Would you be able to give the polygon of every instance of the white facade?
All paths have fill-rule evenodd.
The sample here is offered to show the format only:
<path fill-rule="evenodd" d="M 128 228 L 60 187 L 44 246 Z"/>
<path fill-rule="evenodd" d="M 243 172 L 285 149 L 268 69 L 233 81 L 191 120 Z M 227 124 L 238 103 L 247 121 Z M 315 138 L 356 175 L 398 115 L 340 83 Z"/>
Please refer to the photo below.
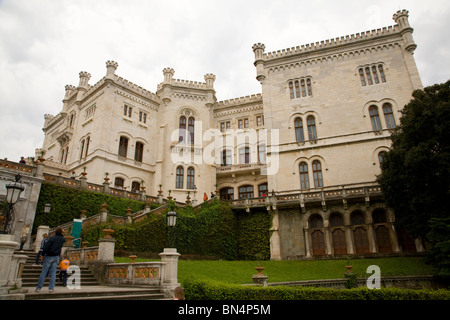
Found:
<path fill-rule="evenodd" d="M 373 183 L 380 172 L 380 155 L 391 146 L 390 133 L 399 122 L 403 106 L 410 101 L 413 90 L 421 89 L 422 85 L 413 55 L 416 46 L 408 20 L 408 12 L 404 10 L 393 14 L 396 25 L 273 52 L 265 52 L 265 46 L 259 43 L 254 45 L 256 78 L 261 84 L 261 94 L 216 102 L 214 85 L 215 75 L 206 74 L 203 82 L 174 79 L 174 69 L 164 68 L 162 81 L 154 93 L 115 75 L 118 63 L 108 60 L 106 75 L 94 85 L 89 85 L 90 74 L 81 71 L 78 87 L 67 85 L 62 110 L 57 116 L 45 115 L 43 150 L 45 154 L 46 172 L 70 176 L 73 170 L 79 175 L 86 167 L 88 182 L 102 184 L 106 173 L 113 184 L 130 190 L 145 186 L 147 195 L 155 196 L 159 189 L 183 202 L 188 192 L 194 200 L 200 201 L 204 193 L 219 191 L 223 199 L 257 198 L 274 191 L 278 193 L 308 192 L 325 188 Z M 285 240 L 274 232 L 272 256 L 286 258 Z M 305 216 L 291 220 L 293 226 L 298 219 L 299 229 L 308 228 L 308 209 Z M 309 241 L 307 237 L 298 242 L 304 247 L 296 251 L 299 256 L 306 255 Z M 273 223 L 282 230 L 287 225 L 276 217 Z M 327 254 L 332 254 L 331 234 L 327 238 Z M 324 209 L 320 214 L 327 225 L 330 214 Z M 347 244 L 351 247 L 352 238 L 347 231 Z M 377 250 L 372 240 L 371 253 Z M 350 212 L 343 214 L 349 221 Z"/>

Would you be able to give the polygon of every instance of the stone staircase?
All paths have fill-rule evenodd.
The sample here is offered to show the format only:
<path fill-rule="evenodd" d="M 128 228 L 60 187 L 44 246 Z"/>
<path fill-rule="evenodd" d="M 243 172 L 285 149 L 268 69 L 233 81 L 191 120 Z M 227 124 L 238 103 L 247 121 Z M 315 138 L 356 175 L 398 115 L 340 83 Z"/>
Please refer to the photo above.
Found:
<path fill-rule="evenodd" d="M 143 300 L 164 299 L 164 295 L 158 288 L 130 287 L 120 287 L 100 284 L 90 271 L 88 267 L 80 266 L 81 276 L 81 289 L 72 289 L 63 286 L 59 279 L 59 268 L 57 272 L 55 290 L 51 293 L 48 291 L 49 277 L 46 278 L 44 285 L 40 292 L 34 292 L 43 266 L 34 266 L 35 258 L 36 254 L 31 250 L 25 250 L 17 253 L 28 255 L 28 258 L 22 272 L 22 289 L 29 290 L 25 295 L 25 300 Z"/>

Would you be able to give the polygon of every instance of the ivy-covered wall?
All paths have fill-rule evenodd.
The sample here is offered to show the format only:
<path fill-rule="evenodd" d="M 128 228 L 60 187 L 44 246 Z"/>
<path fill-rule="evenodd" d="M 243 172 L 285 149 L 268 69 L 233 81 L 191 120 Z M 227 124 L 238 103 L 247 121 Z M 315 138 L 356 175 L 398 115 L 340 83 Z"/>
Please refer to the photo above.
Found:
<path fill-rule="evenodd" d="M 113 236 L 116 240 L 116 249 L 131 252 L 160 253 L 168 244 L 168 230 L 166 224 L 166 213 L 172 209 L 177 212 L 177 223 L 173 230 L 173 237 L 174 245 L 182 255 L 192 255 L 211 256 L 229 260 L 262 260 L 270 258 L 270 231 L 272 220 L 271 214 L 265 208 L 255 208 L 248 212 L 244 210 L 233 210 L 227 202 L 216 200 L 203 204 L 195 209 L 191 206 L 177 207 L 173 201 L 164 214 L 158 215 L 151 213 L 147 219 L 128 225 L 119 225 L 109 222 L 89 227 L 82 230 L 82 241 L 88 241 L 90 246 L 97 245 L 99 239 L 104 236 L 102 230 L 109 227 L 115 230 Z M 75 218 L 79 218 L 81 210 L 86 210 L 86 217 L 98 214 L 102 203 L 108 203 L 107 211 L 113 215 L 124 216 L 128 207 L 134 212 L 141 210 L 145 207 L 145 202 L 115 197 L 110 195 L 88 191 L 79 190 L 47 183 L 43 183 L 38 203 L 35 221 L 33 229 L 35 233 L 39 225 L 44 224 L 54 227 L 71 221 Z M 50 214 L 44 214 L 44 207 L 46 203 L 50 203 L 52 207 Z"/>
<path fill-rule="evenodd" d="M 190 206 L 183 208 L 173 208 L 177 213 L 177 222 L 173 232 L 174 245 L 181 254 L 188 255 L 212 256 L 228 260 L 261 260 L 270 258 L 270 230 L 272 218 L 269 212 L 263 209 L 247 212 L 240 210 L 232 210 L 228 203 L 217 200 L 203 204 L 200 209 L 195 210 Z M 115 230 L 113 235 L 116 240 L 116 250 L 123 250 L 132 252 L 161 253 L 164 247 L 168 247 L 168 235 L 169 231 L 166 225 L 166 216 L 168 209 L 164 215 L 149 214 L 149 218 L 137 223 L 125 226 L 108 223 L 89 227 L 83 230 L 82 235 L 83 241 L 88 241 L 90 245 L 96 245 L 98 241 L 103 235 L 102 230 L 107 227 Z"/>
<path fill-rule="evenodd" d="M 93 215 L 98 214 L 101 208 L 101 204 L 108 203 L 108 212 L 113 215 L 125 216 L 127 208 L 131 208 L 134 212 L 142 210 L 145 206 L 144 202 L 130 199 L 120 198 L 110 195 L 91 191 L 81 190 L 60 186 L 48 183 L 43 183 L 41 189 L 37 206 L 35 219 L 33 229 L 33 233 L 35 233 L 39 225 L 48 225 L 52 228 L 71 221 L 75 218 L 79 218 L 81 210 L 86 210 L 86 216 L 89 217 Z M 47 203 L 51 204 L 51 211 L 48 215 L 44 213 L 44 207 Z"/>

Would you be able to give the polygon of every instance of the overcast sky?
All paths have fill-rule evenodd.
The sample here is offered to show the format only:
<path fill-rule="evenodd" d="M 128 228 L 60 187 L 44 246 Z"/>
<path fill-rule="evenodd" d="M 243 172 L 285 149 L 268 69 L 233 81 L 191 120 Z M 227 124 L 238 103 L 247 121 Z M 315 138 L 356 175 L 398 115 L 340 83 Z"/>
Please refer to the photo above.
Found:
<path fill-rule="evenodd" d="M 444 82 L 450 78 L 450 0 L 380 0 L 376 1 L 354 0 L 324 0 L 318 1 L 288 0 L 194 0 L 160 0 L 0 0 L 0 158 L 18 161 L 21 156 L 34 156 L 35 149 L 42 146 L 44 114 L 57 115 L 61 110 L 65 84 L 78 85 L 80 71 L 88 71 L 92 76 L 89 84 L 94 84 L 106 74 L 106 60 L 113 60 L 119 63 L 116 74 L 153 92 L 163 79 L 162 69 L 166 67 L 175 68 L 174 78 L 201 81 L 206 73 L 216 74 L 215 87 L 218 101 L 262 92 L 259 84 L 256 80 L 252 45 L 259 42 L 264 43 L 268 52 L 387 26 L 394 25 L 392 16 L 398 9 L 407 9 L 410 13 L 409 21 L 414 30 L 413 35 L 418 46 L 414 55 L 424 86 Z"/>

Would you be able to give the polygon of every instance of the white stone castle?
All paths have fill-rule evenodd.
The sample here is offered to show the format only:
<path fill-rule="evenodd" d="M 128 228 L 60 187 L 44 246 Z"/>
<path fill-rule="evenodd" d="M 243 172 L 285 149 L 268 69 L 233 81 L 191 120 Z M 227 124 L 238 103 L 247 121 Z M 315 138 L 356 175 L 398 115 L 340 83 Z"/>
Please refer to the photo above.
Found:
<path fill-rule="evenodd" d="M 90 73 L 81 72 L 78 86 L 67 85 L 61 112 L 55 116 L 45 115 L 43 147 L 35 152 L 45 154 L 45 172 L 69 176 L 87 171 L 89 182 L 101 185 L 107 176 L 112 183 L 111 187 L 135 192 L 145 186 L 147 195 L 155 195 L 160 191 L 183 202 L 188 194 L 196 202 L 203 201 L 203 195 L 213 192 L 237 206 L 250 210 L 252 206 L 263 205 L 274 214 L 271 247 L 272 259 L 292 259 L 350 254 L 377 254 L 424 250 L 419 240 L 411 241 L 403 231 L 394 229 L 394 212 L 385 206 L 375 180 L 380 171 L 381 156 L 391 145 L 390 134 L 398 123 L 402 108 L 410 101 L 413 90 L 423 88 L 412 52 L 416 49 L 408 19 L 408 11 L 402 10 L 393 15 L 396 25 L 272 52 L 265 52 L 265 46 L 259 43 L 254 45 L 256 76 L 261 85 L 261 93 L 217 102 L 213 74 L 206 74 L 203 82 L 174 79 L 174 69 L 164 68 L 162 81 L 154 93 L 116 75 L 117 62 L 107 60 L 105 76 L 93 85 L 89 85 Z"/>

